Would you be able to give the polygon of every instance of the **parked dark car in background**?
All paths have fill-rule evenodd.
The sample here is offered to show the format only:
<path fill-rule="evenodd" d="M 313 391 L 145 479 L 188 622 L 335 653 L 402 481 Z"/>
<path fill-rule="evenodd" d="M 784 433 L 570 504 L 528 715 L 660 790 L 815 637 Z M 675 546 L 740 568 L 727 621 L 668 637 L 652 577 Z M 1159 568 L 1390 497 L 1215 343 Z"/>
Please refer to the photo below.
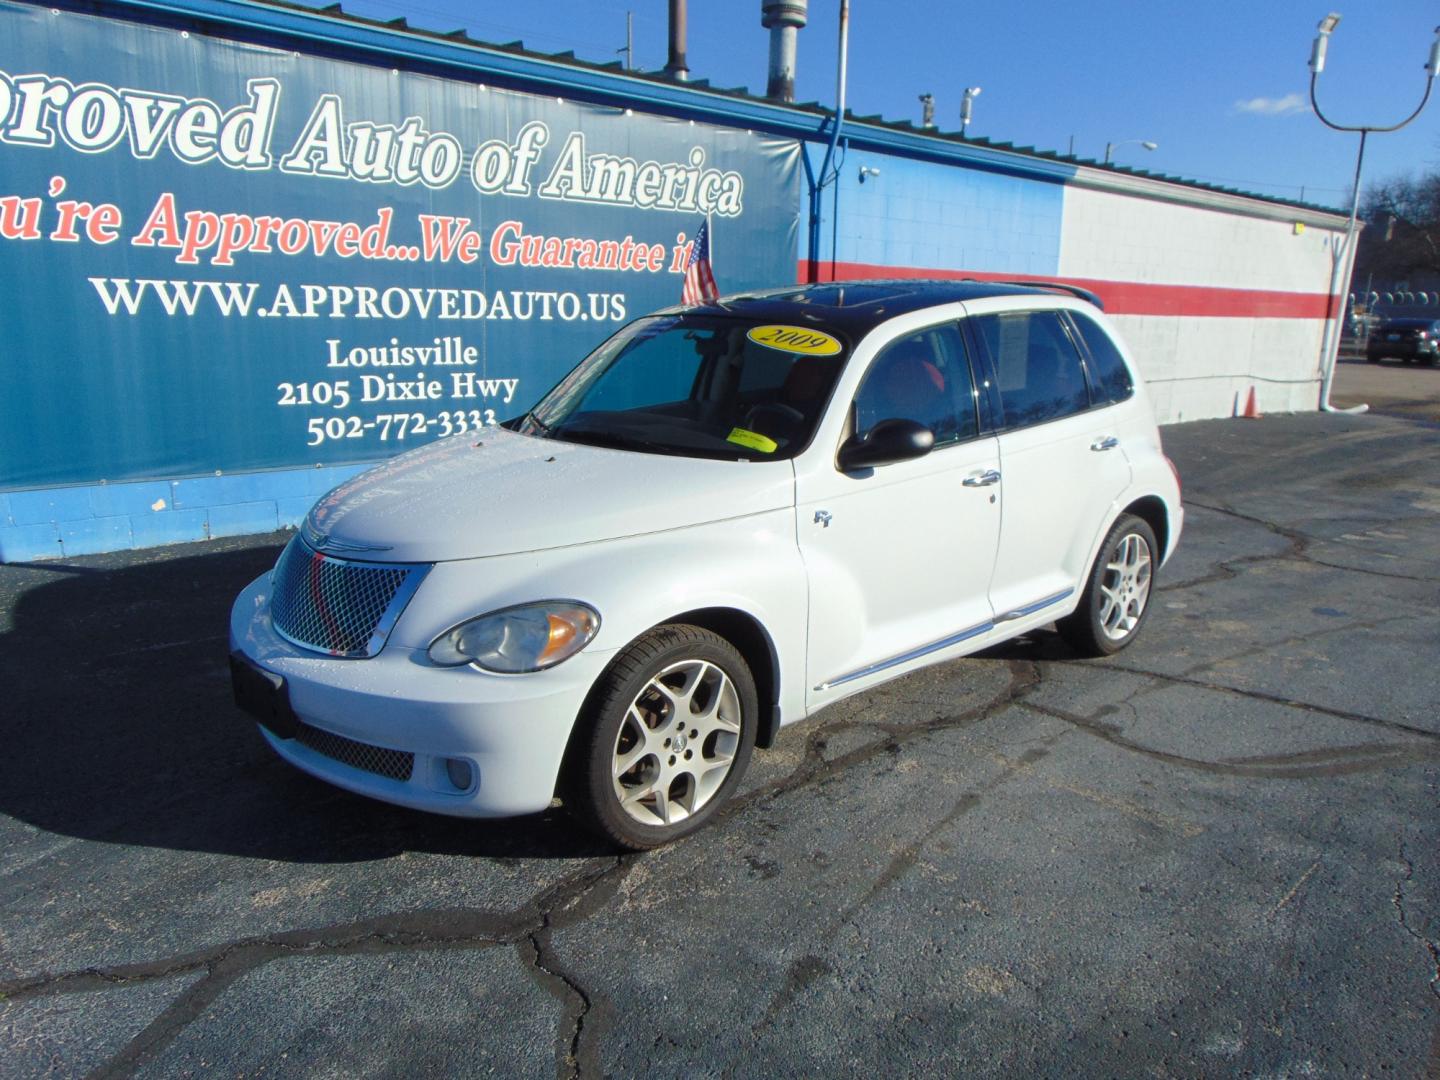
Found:
<path fill-rule="evenodd" d="M 1440 352 L 1440 319 L 1412 318 L 1387 318 L 1374 326 L 1367 341 L 1366 354 L 1368 362 L 1375 363 L 1387 357 L 1402 359 L 1407 363 L 1419 362 L 1434 365 Z"/>

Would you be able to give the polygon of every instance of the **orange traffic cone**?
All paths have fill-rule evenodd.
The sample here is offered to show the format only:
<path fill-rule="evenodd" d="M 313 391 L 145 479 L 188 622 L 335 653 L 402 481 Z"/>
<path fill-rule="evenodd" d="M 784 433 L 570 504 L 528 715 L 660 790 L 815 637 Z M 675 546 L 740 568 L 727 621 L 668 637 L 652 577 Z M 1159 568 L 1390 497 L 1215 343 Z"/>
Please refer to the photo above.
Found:
<path fill-rule="evenodd" d="M 1264 415 L 1258 410 L 1256 392 L 1253 384 L 1249 391 L 1244 411 L 1241 416 L 1248 419 L 1260 419 Z"/>

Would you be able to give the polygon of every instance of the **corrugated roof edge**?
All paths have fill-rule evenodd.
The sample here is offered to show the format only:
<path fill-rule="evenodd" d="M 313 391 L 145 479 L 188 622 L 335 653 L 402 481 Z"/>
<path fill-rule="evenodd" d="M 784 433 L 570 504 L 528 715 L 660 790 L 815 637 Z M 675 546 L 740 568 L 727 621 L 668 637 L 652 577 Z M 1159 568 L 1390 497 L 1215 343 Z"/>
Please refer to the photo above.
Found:
<path fill-rule="evenodd" d="M 317 6 L 278 0 L 20 0 L 38 6 L 57 6 L 84 13 L 104 13 L 106 9 L 144 12 L 197 21 L 199 30 L 214 29 L 214 25 L 247 26 L 259 31 L 321 40 L 367 52 L 393 53 L 423 65 L 448 66 L 443 56 L 416 55 L 406 49 L 382 50 L 286 20 L 264 19 L 260 13 L 269 12 L 338 27 L 350 26 L 417 42 L 428 42 L 511 58 L 520 58 L 609 79 L 632 80 L 649 88 L 646 103 L 662 105 L 682 114 L 699 112 L 712 121 L 765 129 L 808 139 L 827 136 L 832 109 L 817 102 L 782 104 L 751 94 L 746 87 L 713 87 L 704 79 L 676 82 L 662 73 L 625 70 L 618 61 L 602 63 L 578 59 L 571 50 L 550 54 L 524 48 L 523 40 L 498 45 L 470 37 L 466 30 L 436 31 L 410 26 L 404 17 L 384 21 L 346 12 L 340 3 Z M 861 116 L 846 109 L 846 125 L 858 125 L 884 149 L 923 157 L 962 158 L 980 168 L 1063 182 L 1081 168 L 1325 215 L 1341 215 L 1340 209 L 1080 157 L 950 132 L 917 128 L 910 120 L 889 121 L 876 114 Z M 539 74 L 495 69 L 490 73 L 523 84 Z M 730 107 L 701 109 L 684 97 L 723 99 Z M 577 98 L 624 96 L 597 93 L 597 86 L 571 86 Z"/>

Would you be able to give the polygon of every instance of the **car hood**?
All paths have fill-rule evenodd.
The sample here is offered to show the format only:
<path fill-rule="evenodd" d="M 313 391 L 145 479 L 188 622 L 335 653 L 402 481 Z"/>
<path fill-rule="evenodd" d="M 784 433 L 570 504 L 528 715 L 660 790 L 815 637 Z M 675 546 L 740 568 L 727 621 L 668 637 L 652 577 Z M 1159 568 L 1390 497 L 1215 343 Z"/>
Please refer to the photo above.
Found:
<path fill-rule="evenodd" d="M 714 522 L 794 505 L 794 474 L 790 462 L 734 462 L 623 451 L 524 436 L 500 427 L 449 438 L 398 456 L 341 484 L 314 505 L 303 530 L 311 544 L 334 556 L 385 562 L 433 562 L 511 554 L 621 538 Z"/>

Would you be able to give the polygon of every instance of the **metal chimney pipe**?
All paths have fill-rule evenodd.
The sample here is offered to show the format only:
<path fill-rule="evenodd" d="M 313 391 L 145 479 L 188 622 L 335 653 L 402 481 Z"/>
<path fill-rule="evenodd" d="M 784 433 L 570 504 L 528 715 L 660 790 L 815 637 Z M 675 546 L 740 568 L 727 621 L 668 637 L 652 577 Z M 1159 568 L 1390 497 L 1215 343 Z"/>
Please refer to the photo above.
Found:
<path fill-rule="evenodd" d="M 686 58 L 687 20 L 687 7 L 686 0 L 669 0 L 669 58 L 663 74 L 677 81 L 688 81 L 689 71 Z"/>
<path fill-rule="evenodd" d="M 766 97 L 783 102 L 793 102 L 796 64 L 796 36 L 798 29 L 806 26 L 808 0 L 762 0 L 762 26 L 770 30 L 769 70 Z"/>

